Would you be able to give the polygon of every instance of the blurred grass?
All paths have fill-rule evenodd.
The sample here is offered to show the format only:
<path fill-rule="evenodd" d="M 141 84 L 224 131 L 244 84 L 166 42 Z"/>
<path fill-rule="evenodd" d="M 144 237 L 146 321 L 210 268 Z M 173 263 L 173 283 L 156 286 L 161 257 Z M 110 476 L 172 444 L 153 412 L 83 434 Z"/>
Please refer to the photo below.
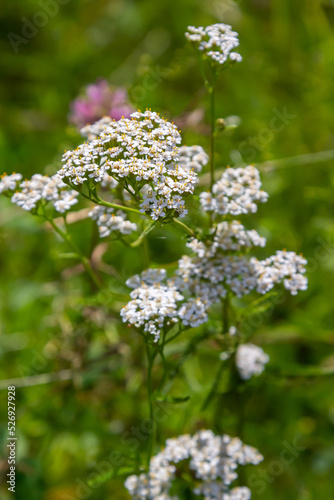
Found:
<path fill-rule="evenodd" d="M 237 130 L 220 138 L 218 167 L 239 162 L 259 162 L 334 149 L 334 53 L 333 46 L 334 2 L 317 0 L 181 1 L 176 3 L 122 0 L 72 0 L 59 7 L 59 11 L 15 54 L 7 37 L 8 33 L 22 34 L 23 17 L 30 20 L 42 7 L 32 0 L 18 0 L 3 5 L 0 11 L 1 47 L 1 104 L 0 153 L 3 172 L 21 171 L 27 176 L 39 171 L 55 172 L 62 151 L 81 140 L 67 122 L 70 101 L 77 96 L 82 87 L 100 77 L 127 87 L 134 105 L 142 108 L 151 107 L 174 119 L 206 103 L 194 53 L 185 45 L 184 32 L 187 25 L 205 25 L 216 21 L 230 22 L 239 33 L 244 61 L 225 74 L 221 81 L 217 116 L 239 115 L 243 121 Z M 72 267 L 76 264 L 58 257 L 68 249 L 32 218 L 1 200 L 0 211 L 0 333 L 0 379 L 29 376 L 76 367 L 81 369 L 74 380 L 17 389 L 18 427 L 18 467 L 16 499 L 22 500 L 69 500 L 79 496 L 99 500 L 127 498 L 121 480 L 111 480 L 99 486 L 86 486 L 96 471 L 96 465 L 107 461 L 115 449 L 128 457 L 131 450 L 131 437 L 146 414 L 143 364 L 144 352 L 140 337 L 117 321 L 120 302 L 100 307 L 99 298 L 92 297 L 88 281 Z M 255 331 L 272 362 L 263 376 L 250 382 L 240 396 L 228 392 L 229 380 L 222 379 L 218 399 L 208 412 L 200 412 L 202 398 L 206 395 L 219 364 L 217 346 L 203 342 L 195 356 L 186 360 L 181 377 L 176 377 L 172 390 L 174 396 L 192 396 L 187 403 L 167 408 L 168 418 L 158 431 L 161 444 L 168 437 L 211 424 L 210 413 L 215 408 L 215 430 L 235 434 L 242 430 L 238 417 L 241 397 L 244 408 L 243 439 L 263 452 L 265 463 L 246 470 L 249 477 L 256 474 L 252 498 L 276 500 L 327 500 L 334 497 L 333 475 L 334 455 L 332 439 L 334 422 L 333 377 L 280 377 L 291 366 L 333 366 L 333 295 L 334 279 L 333 160 L 317 164 L 288 166 L 263 173 L 264 186 L 271 198 L 252 220 L 268 239 L 268 253 L 284 247 L 304 253 L 309 260 L 310 290 L 292 298 L 287 296 Z M 184 235 L 171 226 L 168 232 L 159 230 L 150 234 L 150 255 L 160 266 L 174 263 L 184 251 Z M 133 253 L 114 243 L 103 259 L 124 278 L 141 270 L 145 263 L 140 252 Z M 292 444 L 296 439 L 305 449 L 277 476 L 272 467 L 287 442 Z M 87 253 L 93 226 L 85 220 L 73 226 L 73 235 Z M 1 471 L 5 471 L 6 391 L 1 393 Z M 197 127 L 184 130 L 185 143 L 207 146 L 208 137 Z M 273 117 L 285 111 L 292 116 L 277 133 L 272 131 Z M 87 363 L 111 347 L 117 347 L 117 353 L 94 365 Z M 173 361 L 194 333 L 189 331 L 175 346 Z M 6 500 L 12 497 L 3 484 L 0 497 Z M 109 285 L 121 293 L 127 293 L 115 280 Z M 74 275 L 64 272 L 70 263 Z"/>

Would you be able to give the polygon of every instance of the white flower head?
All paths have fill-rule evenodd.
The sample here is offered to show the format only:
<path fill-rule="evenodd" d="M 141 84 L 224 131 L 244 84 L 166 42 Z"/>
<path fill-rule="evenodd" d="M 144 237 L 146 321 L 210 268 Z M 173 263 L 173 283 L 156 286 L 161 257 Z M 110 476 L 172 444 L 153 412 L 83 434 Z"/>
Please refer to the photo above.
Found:
<path fill-rule="evenodd" d="M 206 307 L 200 298 L 186 300 L 178 286 L 177 281 L 171 280 L 166 280 L 166 271 L 163 269 L 149 269 L 128 279 L 126 283 L 133 290 L 130 294 L 131 300 L 122 308 L 121 313 L 122 320 L 138 328 L 142 328 L 144 332 L 154 335 L 155 341 L 159 340 L 162 329 L 166 326 L 172 326 L 179 321 L 185 326 L 195 327 L 207 321 Z"/>
<path fill-rule="evenodd" d="M 215 24 L 205 27 L 199 27 L 197 28 L 189 25 L 188 30 L 185 34 L 186 38 L 194 45 L 194 47 L 210 59 L 211 63 L 217 66 L 221 66 L 227 63 L 240 62 L 242 59 L 241 55 L 234 51 L 239 45 L 238 33 L 232 30 L 232 26 L 221 23 Z"/>
<path fill-rule="evenodd" d="M 184 169 L 189 171 L 193 170 L 197 173 L 201 172 L 202 168 L 208 164 L 209 158 L 208 156 L 202 147 L 197 145 L 192 146 L 184 146 L 180 147 L 179 152 L 179 156 L 178 165 Z"/>
<path fill-rule="evenodd" d="M 103 238 L 109 236 L 113 231 L 117 231 L 124 235 L 128 235 L 137 230 L 137 225 L 126 219 L 126 215 L 123 211 L 119 210 L 115 213 L 113 208 L 101 206 L 96 206 L 89 212 L 88 216 L 92 218 L 92 220 L 96 220 L 100 236 Z"/>
<path fill-rule="evenodd" d="M 263 260 L 236 253 L 253 246 L 263 246 L 264 242 L 260 236 L 254 231 L 247 231 L 242 225 L 229 224 L 224 222 L 221 227 L 222 233 L 215 236 L 213 242 L 206 244 L 194 238 L 187 244 L 197 255 L 193 257 L 183 256 L 179 261 L 175 282 L 182 293 L 197 298 L 201 298 L 202 302 L 208 307 L 224 298 L 229 290 L 239 298 L 253 291 L 264 294 L 271 290 L 274 286 L 281 283 L 292 295 L 296 295 L 298 291 L 307 289 L 307 280 L 305 276 L 307 260 L 294 252 L 278 251 L 275 255 Z M 236 233 L 231 236 L 232 227 L 237 229 Z"/>
<path fill-rule="evenodd" d="M 202 208 L 206 211 L 214 212 L 221 215 L 225 215 L 229 214 L 235 216 L 257 212 L 257 204 L 266 202 L 268 198 L 268 194 L 261 189 L 262 184 L 260 178 L 259 171 L 253 166 L 248 166 L 243 168 L 227 168 L 222 175 L 220 179 L 214 185 L 211 193 L 201 193 L 200 197 Z"/>
<path fill-rule="evenodd" d="M 0 176 L 0 193 L 4 193 L 10 191 L 14 192 L 17 188 L 18 184 L 22 179 L 22 175 L 18 173 L 14 173 L 10 175 L 4 174 Z"/>
<path fill-rule="evenodd" d="M 78 186 L 85 183 L 98 183 L 113 189 L 118 183 L 127 185 L 130 192 L 141 200 L 140 207 L 141 212 L 146 213 L 156 220 L 170 214 L 182 217 L 187 213 L 184 202 L 184 198 L 193 192 L 196 182 L 196 174 L 194 170 L 187 167 L 183 168 L 184 161 L 178 164 L 180 152 L 181 135 L 174 124 L 160 117 L 158 113 L 148 110 L 144 112 L 136 112 L 131 114 L 131 119 L 123 118 L 117 121 L 104 118 L 92 126 L 88 126 L 84 132 L 91 140 L 81 145 L 75 150 L 66 152 L 63 156 L 63 167 L 58 173 L 63 180 L 71 185 Z M 195 161 L 204 163 L 203 154 Z M 174 196 L 181 196 L 182 202 L 174 200 Z M 111 182 L 110 178 L 114 179 L 115 185 Z"/>
<path fill-rule="evenodd" d="M 25 210 L 30 211 L 36 209 L 41 201 L 51 202 L 56 210 L 61 213 L 68 211 L 72 206 L 78 202 L 77 198 L 79 194 L 74 190 L 69 190 L 68 187 L 57 174 L 51 177 L 39 174 L 34 174 L 30 180 L 26 180 L 20 183 L 18 189 L 12 196 L 11 201 Z"/>
<path fill-rule="evenodd" d="M 230 485 L 238 476 L 236 470 L 238 465 L 257 464 L 263 460 L 262 456 L 255 448 L 243 444 L 239 438 L 232 438 L 227 435 L 217 436 L 210 430 L 201 430 L 193 436 L 186 434 L 166 441 L 165 447 L 155 456 L 151 458 L 149 471 L 138 476 L 133 475 L 127 478 L 125 485 L 133 499 L 138 500 L 156 499 L 173 500 L 182 500 L 177 496 L 170 497 L 169 493 L 173 480 L 176 476 L 179 463 L 185 460 L 189 460 L 189 467 L 196 479 L 193 493 L 197 495 L 203 495 L 205 500 L 250 500 L 251 491 L 246 487 L 238 487 L 230 489 Z"/>
<path fill-rule="evenodd" d="M 269 356 L 265 353 L 261 347 L 251 344 L 242 344 L 237 348 L 236 359 L 236 364 L 241 378 L 245 380 L 249 379 L 254 375 L 260 375 L 264 371 L 265 365 L 270 360 Z"/>
<path fill-rule="evenodd" d="M 105 116 L 96 122 L 92 124 L 88 124 L 80 130 L 81 135 L 91 141 L 97 138 L 101 133 L 105 131 L 106 127 L 112 122 L 112 118 L 108 116 Z"/>

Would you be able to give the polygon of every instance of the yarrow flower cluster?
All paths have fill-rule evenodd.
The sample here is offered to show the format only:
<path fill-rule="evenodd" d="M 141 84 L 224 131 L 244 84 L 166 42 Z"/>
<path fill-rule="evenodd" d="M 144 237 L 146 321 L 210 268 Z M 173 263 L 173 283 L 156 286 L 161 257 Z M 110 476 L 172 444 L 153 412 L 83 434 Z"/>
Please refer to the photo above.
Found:
<path fill-rule="evenodd" d="M 204 243 L 195 239 L 191 239 L 186 245 L 193 250 L 199 257 L 211 257 L 215 255 L 219 249 L 225 251 L 239 251 L 245 248 L 250 248 L 254 246 L 264 247 L 266 243 L 266 239 L 262 237 L 254 230 L 247 230 L 239 221 L 235 220 L 229 223 L 226 221 L 218 223 L 213 233 L 214 235 L 212 243 L 209 247 Z"/>
<path fill-rule="evenodd" d="M 195 486 L 193 493 L 197 495 L 203 495 L 204 500 L 249 500 L 252 492 L 246 487 L 237 487 L 230 489 L 231 483 L 237 479 L 238 475 L 236 471 L 238 465 L 257 464 L 263 460 L 262 456 L 255 448 L 243 444 L 239 438 L 232 438 L 227 435 L 217 436 L 210 430 L 201 430 L 193 436 L 187 434 L 166 441 L 165 449 L 151 459 L 148 473 L 143 473 L 138 476 L 134 475 L 127 478 L 125 485 L 134 500 L 179 500 L 178 496 L 170 496 L 170 489 L 178 471 L 183 469 L 187 460 L 189 471 L 193 478 Z"/>
<path fill-rule="evenodd" d="M 266 293 L 277 283 L 282 282 L 285 288 L 290 291 L 291 295 L 296 295 L 300 289 L 305 291 L 307 289 L 308 281 L 304 274 L 306 270 L 304 266 L 307 264 L 307 260 L 302 256 L 290 251 L 282 250 L 284 251 L 277 251 L 276 254 L 262 261 L 254 261 L 258 277 L 258 281 L 257 288 L 260 293 Z"/>
<path fill-rule="evenodd" d="M 198 296 L 207 307 L 225 297 L 229 289 L 239 298 L 255 290 L 259 293 L 264 294 L 271 290 L 276 284 L 283 282 L 284 287 L 294 296 L 298 291 L 307 289 L 307 279 L 304 275 L 306 260 L 292 252 L 280 251 L 270 258 L 262 261 L 254 257 L 249 258 L 241 255 L 226 255 L 220 252 L 211 256 L 211 247 L 203 257 L 194 257 L 184 256 L 180 259 L 175 282 L 181 293 Z M 194 240 L 191 246 L 199 245 L 199 251 L 204 253 L 199 240 Z"/>
<path fill-rule="evenodd" d="M 106 127 L 114 120 L 112 118 L 108 116 L 104 116 L 97 121 L 91 124 L 86 125 L 80 129 L 80 134 L 84 137 L 85 137 L 90 141 L 97 139 L 97 138 L 101 133 L 105 131 Z"/>
<path fill-rule="evenodd" d="M 63 157 L 64 165 L 58 173 L 63 180 L 71 185 L 78 186 L 91 181 L 101 183 L 107 174 L 113 178 L 132 193 L 142 199 L 140 206 L 141 211 L 146 213 L 154 219 L 162 218 L 175 213 L 181 218 L 188 212 L 185 208 L 183 196 L 193 193 L 197 175 L 191 170 L 182 167 L 177 164 L 181 136 L 175 125 L 160 117 L 157 113 L 148 110 L 144 113 L 138 112 L 132 114 L 130 119 L 122 119 L 117 122 L 112 120 L 109 124 L 103 123 L 103 130 L 97 138 L 80 145 L 76 150 L 66 152 Z M 146 188 L 142 193 L 138 194 L 142 188 Z"/>
<path fill-rule="evenodd" d="M 25 210 L 30 211 L 36 209 L 41 201 L 51 202 L 56 210 L 61 213 L 64 213 L 69 210 L 72 206 L 78 202 L 77 196 L 80 194 L 74 190 L 69 190 L 67 185 L 63 183 L 59 175 L 55 175 L 50 177 L 39 174 L 34 174 L 30 180 L 25 180 L 18 185 L 14 186 L 14 185 L 22 176 L 19 174 L 14 174 L 11 176 L 3 177 L 0 186 L 0 190 L 2 183 L 7 184 L 11 190 L 16 189 L 16 191 L 12 196 L 11 201 Z"/>
<path fill-rule="evenodd" d="M 150 269 L 127 280 L 126 284 L 130 287 L 135 289 L 129 294 L 132 300 L 125 306 L 121 309 L 121 316 L 123 321 L 133 325 L 138 328 L 142 328 L 146 332 L 154 335 L 156 341 L 160 339 L 161 330 L 165 327 L 169 327 L 180 321 L 186 326 L 195 327 L 202 323 L 207 321 L 207 316 L 204 304 L 200 299 L 192 299 L 185 301 L 183 296 L 177 289 L 172 280 L 166 280 L 166 271 L 163 269 Z"/>
<path fill-rule="evenodd" d="M 197 145 L 192 146 L 183 146 L 179 148 L 179 158 L 178 163 L 179 167 L 189 171 L 195 171 L 196 173 L 200 173 L 203 167 L 208 164 L 209 158 L 202 147 Z"/>
<path fill-rule="evenodd" d="M 14 192 L 17 188 L 18 187 L 18 183 L 22 180 L 22 175 L 18 173 L 14 173 L 10 175 L 4 174 L 3 173 L 0 177 L 0 193 Z"/>
<path fill-rule="evenodd" d="M 261 347 L 251 344 L 241 344 L 238 348 L 236 354 L 236 365 L 239 372 L 241 378 L 246 380 L 250 379 L 253 375 L 260 375 L 264 371 L 265 365 L 270 360 L 269 356 L 265 353 Z"/>
<path fill-rule="evenodd" d="M 243 254 L 252 247 L 264 247 L 267 241 L 254 230 L 247 230 L 237 219 L 230 222 L 224 221 L 217 224 L 209 236 L 203 241 L 192 239 L 186 244 L 197 255 L 193 257 L 184 256 L 180 259 L 175 281 L 177 288 L 183 295 L 200 298 L 206 307 L 226 297 L 229 290 L 239 298 L 255 290 L 259 293 L 264 294 L 271 290 L 275 284 L 282 283 L 287 290 L 294 296 L 299 290 L 307 290 L 307 282 L 305 266 L 307 262 L 305 258 L 293 252 L 284 251 L 277 251 L 275 255 L 263 260 Z M 214 210 L 219 214 L 225 214 L 238 215 L 256 211 L 257 207 L 256 202 L 267 200 L 268 195 L 261 190 L 261 184 L 259 173 L 255 167 L 244 167 L 246 168 L 227 169 L 219 182 L 215 184 L 217 197 L 206 193 L 201 195 L 202 203 L 205 195 L 206 201 L 203 208 Z"/>
<path fill-rule="evenodd" d="M 106 207 L 102 206 L 95 206 L 88 214 L 92 219 L 97 221 L 100 237 L 104 238 L 110 235 L 112 231 L 118 231 L 122 234 L 127 235 L 137 230 L 137 225 L 126 219 L 126 214 L 120 210 L 115 213 L 113 208 Z"/>
<path fill-rule="evenodd" d="M 260 178 L 259 171 L 253 166 L 248 166 L 244 168 L 227 168 L 222 175 L 220 180 L 215 183 L 212 190 L 212 193 L 208 192 L 201 193 L 200 198 L 203 210 L 214 212 L 220 215 L 225 215 L 229 214 L 235 216 L 257 212 L 257 203 L 262 203 L 266 202 L 268 198 L 268 194 L 261 189 L 262 184 Z"/>
<path fill-rule="evenodd" d="M 165 271 L 161 280 L 156 278 L 155 283 L 149 283 L 142 277 L 138 276 L 128 281 L 128 285 L 136 288 L 131 295 L 132 300 L 121 310 L 123 320 L 154 334 L 157 341 L 165 320 L 176 322 L 178 317 L 184 325 L 197 326 L 207 320 L 207 310 L 211 305 L 220 301 L 230 292 L 240 298 L 254 290 L 264 295 L 280 282 L 293 296 L 300 290 L 307 290 L 307 280 L 305 276 L 307 260 L 294 252 L 277 251 L 275 255 L 262 260 L 244 253 L 253 247 L 264 247 L 267 241 L 254 230 L 248 230 L 237 220 L 220 222 L 213 228 L 210 235 L 203 241 L 193 238 L 186 244 L 196 255 L 192 257 L 185 255 L 179 261 L 175 275 L 162 286 L 161 281 L 165 279 Z M 228 182 L 228 196 L 225 205 L 230 213 L 247 213 L 256 209 L 255 201 L 267 199 L 267 195 L 260 190 L 261 184 L 258 171 L 253 167 L 246 167 L 244 172 L 240 169 L 229 169 L 221 182 Z M 180 309 L 175 303 L 183 300 Z M 173 298 L 172 308 L 170 300 L 171 293 Z"/>
<path fill-rule="evenodd" d="M 232 26 L 221 23 L 208 26 L 208 27 L 199 27 L 197 28 L 189 25 L 188 30 L 185 34 L 186 38 L 195 46 L 195 48 L 202 52 L 216 65 L 223 65 L 227 62 L 238 62 L 242 61 L 242 56 L 234 50 L 239 46 L 238 32 L 232 31 Z"/>
<path fill-rule="evenodd" d="M 134 110 L 129 101 L 127 91 L 121 87 L 113 87 L 105 80 L 101 80 L 96 83 L 88 85 L 85 90 L 85 95 L 74 100 L 71 106 L 70 121 L 80 128 L 84 126 L 95 122 L 106 115 L 112 119 L 118 120 L 123 117 L 127 119 Z"/>

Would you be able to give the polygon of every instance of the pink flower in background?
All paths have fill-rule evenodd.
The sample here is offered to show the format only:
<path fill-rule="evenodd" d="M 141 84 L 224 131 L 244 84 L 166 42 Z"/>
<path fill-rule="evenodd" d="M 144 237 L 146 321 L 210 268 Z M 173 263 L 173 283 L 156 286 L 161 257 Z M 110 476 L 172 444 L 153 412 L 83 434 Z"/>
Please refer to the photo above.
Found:
<path fill-rule="evenodd" d="M 85 90 L 85 97 L 79 97 L 73 101 L 71 105 L 70 122 L 74 124 L 80 129 L 88 124 L 92 124 L 104 116 L 109 116 L 118 121 L 122 116 L 128 118 L 134 109 L 129 102 L 127 91 L 121 87 L 113 87 L 105 80 L 101 80 L 96 83 L 88 85 Z"/>

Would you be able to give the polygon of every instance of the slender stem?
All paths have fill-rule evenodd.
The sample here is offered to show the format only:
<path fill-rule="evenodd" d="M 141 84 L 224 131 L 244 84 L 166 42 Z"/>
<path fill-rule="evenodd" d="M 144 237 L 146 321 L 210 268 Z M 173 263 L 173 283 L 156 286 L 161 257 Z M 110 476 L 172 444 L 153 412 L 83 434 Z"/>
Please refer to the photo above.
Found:
<path fill-rule="evenodd" d="M 137 203 L 139 199 L 140 201 L 140 197 L 136 195 L 137 194 L 130 190 L 129 187 L 122 183 L 118 180 L 117 181 L 122 187 L 134 198 Z"/>
<path fill-rule="evenodd" d="M 143 213 L 136 209 L 122 205 L 117 204 L 108 202 L 103 200 L 99 197 L 98 196 L 96 203 L 100 205 L 108 207 L 117 209 L 134 213 L 141 215 L 143 215 Z"/>
<path fill-rule="evenodd" d="M 172 341 L 176 338 L 182 333 L 186 330 L 184 330 L 181 329 L 181 326 L 179 326 L 179 331 L 171 337 L 165 341 L 165 344 L 167 344 Z M 186 329 L 188 329 L 187 327 Z"/>
<path fill-rule="evenodd" d="M 334 160 L 334 150 L 326 150 L 318 152 L 303 155 L 299 155 L 285 158 L 269 160 L 262 163 L 255 163 L 254 166 L 261 171 L 265 172 L 269 172 L 278 169 L 308 165 L 310 165 L 327 162 Z M 209 173 L 208 173 L 201 176 L 198 181 L 198 185 L 202 186 L 207 184 L 209 181 Z M 225 170 L 220 169 L 215 172 L 218 174 L 222 174 Z"/>
<path fill-rule="evenodd" d="M 215 144 L 215 83 L 209 88 L 210 98 L 210 115 L 211 127 L 210 150 L 210 189 L 211 193 L 215 181 L 214 170 L 214 166 Z"/>
<path fill-rule="evenodd" d="M 332 161 L 334 158 L 334 149 L 330 150 L 326 150 L 318 152 L 300 155 L 279 159 L 266 161 L 262 163 L 255 164 L 256 167 L 266 172 L 287 167 L 309 165 L 316 164 L 322 162 Z"/>
<path fill-rule="evenodd" d="M 217 373 L 210 390 L 202 406 L 202 410 L 205 410 L 211 401 L 215 394 L 219 385 L 224 369 L 225 360 L 221 360 L 218 369 Z M 222 321 L 223 327 L 222 332 L 224 336 L 228 333 L 229 329 L 229 297 L 227 296 L 222 303 Z"/>
<path fill-rule="evenodd" d="M 223 329 L 222 333 L 225 334 L 227 334 L 229 330 L 229 298 L 227 297 L 223 300 L 222 305 L 222 319 Z"/>
<path fill-rule="evenodd" d="M 150 251 L 148 242 L 147 238 L 144 238 L 143 241 L 143 252 L 142 250 L 144 268 L 146 269 L 150 267 Z"/>
<path fill-rule="evenodd" d="M 80 193 L 80 195 L 81 195 L 85 198 L 96 203 L 98 202 L 96 197 L 96 193 L 92 191 L 92 189 L 89 190 L 90 196 L 89 196 L 83 192 L 83 190 L 76 188 L 78 187 L 74 185 L 70 185 L 70 187 L 74 189 Z"/>
<path fill-rule="evenodd" d="M 156 423 L 154 419 L 153 404 L 154 406 L 154 394 L 152 380 L 152 370 L 157 351 L 151 352 L 150 347 L 148 342 L 146 340 L 146 347 L 148 363 L 147 382 L 147 388 L 149 407 L 149 416 L 151 423 L 151 432 L 149 438 L 148 448 L 147 455 L 147 468 L 149 468 L 154 446 L 156 431 Z"/>
<path fill-rule="evenodd" d="M 82 193 L 81 193 L 84 197 L 97 204 L 100 205 L 121 210 L 130 212 L 135 213 L 139 215 L 145 216 L 146 214 L 139 211 L 139 210 L 129 207 L 126 206 L 108 202 L 104 200 L 103 200 L 97 195 L 96 194 L 97 198 L 93 200 L 86 195 Z M 185 224 L 180 221 L 179 219 L 175 218 L 171 219 L 182 228 L 187 234 L 191 236 L 196 237 L 196 235 L 194 231 Z M 131 244 L 131 246 L 136 246 L 138 245 Z M 154 223 L 156 222 L 158 221 L 154 221 Z M 148 232 L 151 230 L 150 228 Z"/>
<path fill-rule="evenodd" d="M 200 54 L 196 51 L 198 58 L 199 62 L 199 66 L 201 74 L 203 78 L 204 83 L 206 88 L 208 89 L 210 88 L 210 84 L 207 76 L 205 70 L 203 63 L 203 60 Z"/>
<path fill-rule="evenodd" d="M 200 70 L 204 81 L 205 86 L 210 96 L 210 122 L 211 126 L 210 149 L 210 189 L 211 193 L 214 183 L 214 163 L 215 141 L 215 92 L 217 76 L 215 69 L 211 66 L 212 72 L 212 76 L 209 81 L 204 68 L 202 57 L 198 54 Z"/>
<path fill-rule="evenodd" d="M 18 388 L 44 384 L 48 384 L 54 382 L 71 380 L 75 376 L 75 371 L 71 369 L 65 369 L 60 371 L 29 376 L 4 380 L 0 380 L 0 391 L 6 389 L 12 385 Z"/>
<path fill-rule="evenodd" d="M 207 396 L 202 406 L 202 411 L 204 411 L 207 407 L 211 401 L 217 390 L 223 371 L 224 365 L 224 361 L 220 361 L 220 364 L 213 383 Z"/>
<path fill-rule="evenodd" d="M 159 392 L 162 389 L 165 383 L 166 378 L 167 374 L 167 364 L 166 359 L 164 353 L 164 349 L 166 341 L 166 329 L 164 328 L 162 336 L 162 342 L 160 346 L 159 347 L 159 351 L 163 366 L 163 373 L 160 384 L 158 390 Z"/>
<path fill-rule="evenodd" d="M 189 235 L 195 238 L 196 238 L 196 233 L 190 228 L 185 224 L 178 219 L 177 218 L 173 218 L 173 222 L 174 222 L 180 227 Z"/>
<path fill-rule="evenodd" d="M 144 230 L 138 238 L 138 239 L 129 245 L 132 247 L 136 247 L 140 245 L 145 238 L 154 228 L 158 221 L 154 220 L 156 221 L 152 221 L 150 225 Z"/>
<path fill-rule="evenodd" d="M 245 407 L 244 394 L 243 387 L 239 387 L 239 392 L 237 389 L 236 394 L 236 402 L 237 408 L 236 408 L 238 416 L 237 429 L 238 436 L 242 439 L 243 437 L 243 433 L 245 418 Z"/>
<path fill-rule="evenodd" d="M 169 377 L 172 381 L 179 372 L 183 365 L 190 356 L 195 354 L 200 343 L 211 337 L 211 333 L 206 331 L 192 337 L 181 355 L 179 360 L 170 373 Z"/>
<path fill-rule="evenodd" d="M 111 203 L 101 199 L 94 189 L 94 191 L 90 189 L 90 194 L 94 196 L 92 197 L 87 195 L 81 190 L 76 189 L 83 197 L 99 205 L 131 212 L 143 215 L 139 210 L 128 207 L 124 205 L 114 204 L 116 203 Z M 75 186 L 72 187 L 75 188 Z"/>
<path fill-rule="evenodd" d="M 97 288 L 103 288 L 103 284 L 97 276 L 91 267 L 89 259 L 82 254 L 80 250 L 67 232 L 62 231 L 54 222 L 52 218 L 49 217 L 45 214 L 47 220 L 53 228 L 58 235 L 71 247 L 79 259 L 82 263 L 86 271 Z"/>

